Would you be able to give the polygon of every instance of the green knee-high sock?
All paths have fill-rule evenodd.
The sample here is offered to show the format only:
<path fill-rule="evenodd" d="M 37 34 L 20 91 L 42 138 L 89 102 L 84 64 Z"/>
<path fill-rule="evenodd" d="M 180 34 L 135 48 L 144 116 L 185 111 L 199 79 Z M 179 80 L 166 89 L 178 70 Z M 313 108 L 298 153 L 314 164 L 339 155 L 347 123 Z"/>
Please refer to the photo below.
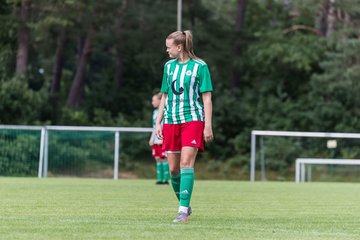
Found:
<path fill-rule="evenodd" d="M 163 176 L 163 166 L 161 162 L 157 162 L 157 180 L 158 182 L 162 182 Z"/>
<path fill-rule="evenodd" d="M 192 193 L 193 189 L 194 181 L 194 168 L 181 168 L 181 175 L 180 194 L 180 206 L 187 207 L 189 207 Z"/>
<path fill-rule="evenodd" d="M 163 177 L 162 181 L 164 182 L 168 182 L 169 175 L 169 171 L 168 162 L 166 161 L 167 162 L 162 162 L 163 166 Z"/>
<path fill-rule="evenodd" d="M 171 180 L 172 186 L 177 198 L 178 198 L 179 201 L 180 199 L 180 191 L 181 175 L 179 174 L 172 174 L 171 176 Z"/>

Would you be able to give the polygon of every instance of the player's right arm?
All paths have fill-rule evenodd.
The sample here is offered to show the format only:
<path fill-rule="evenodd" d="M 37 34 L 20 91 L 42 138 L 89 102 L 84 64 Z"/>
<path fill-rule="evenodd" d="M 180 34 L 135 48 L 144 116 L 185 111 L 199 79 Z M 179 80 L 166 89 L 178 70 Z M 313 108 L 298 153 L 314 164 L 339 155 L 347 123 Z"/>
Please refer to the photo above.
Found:
<path fill-rule="evenodd" d="M 158 108 L 158 115 L 156 121 L 155 129 L 155 133 L 160 140 L 164 139 L 163 138 L 162 129 L 161 123 L 163 118 L 164 113 L 164 109 L 165 101 L 167 97 L 167 93 L 163 93 L 162 96 L 159 107 Z"/>
<path fill-rule="evenodd" d="M 168 63 L 170 62 L 167 62 L 164 66 L 162 82 L 160 93 L 161 91 L 162 95 L 162 96 L 159 107 L 158 108 L 158 115 L 156 120 L 155 131 L 156 136 L 161 140 L 163 140 L 162 126 L 162 122 L 164 114 L 164 110 L 165 102 L 167 98 L 168 93 L 167 95 L 169 89 L 168 76 L 170 70 L 170 66 Z"/>

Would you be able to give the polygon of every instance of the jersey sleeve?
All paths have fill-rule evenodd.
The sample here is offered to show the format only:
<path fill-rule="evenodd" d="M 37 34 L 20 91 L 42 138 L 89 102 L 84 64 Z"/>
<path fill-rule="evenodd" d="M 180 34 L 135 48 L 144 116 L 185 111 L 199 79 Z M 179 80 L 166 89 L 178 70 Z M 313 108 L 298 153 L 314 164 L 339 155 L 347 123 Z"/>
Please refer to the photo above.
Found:
<path fill-rule="evenodd" d="M 200 80 L 200 89 L 199 87 L 200 93 L 206 92 L 210 92 L 213 91 L 213 90 L 210 73 L 207 65 L 206 64 L 202 66 L 201 69 L 199 76 Z"/>
<path fill-rule="evenodd" d="M 169 88 L 168 81 L 168 74 L 166 64 L 164 67 L 163 74 L 162 83 L 160 92 L 164 93 L 168 93 Z"/>

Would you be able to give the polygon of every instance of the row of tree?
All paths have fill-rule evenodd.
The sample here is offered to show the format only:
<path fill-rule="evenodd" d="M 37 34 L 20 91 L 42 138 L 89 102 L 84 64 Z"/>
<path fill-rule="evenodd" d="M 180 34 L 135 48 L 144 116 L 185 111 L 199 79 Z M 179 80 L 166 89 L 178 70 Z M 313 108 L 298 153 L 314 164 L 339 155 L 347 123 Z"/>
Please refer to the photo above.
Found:
<path fill-rule="evenodd" d="M 196 53 L 209 64 L 215 88 L 214 95 L 214 129 L 216 140 L 204 157 L 223 160 L 235 157 L 239 163 L 248 162 L 249 144 L 249 133 L 253 129 L 356 132 L 359 127 L 360 53 L 360 0 L 307 0 L 299 1 L 277 0 L 234 0 L 230 1 L 212 0 L 183 0 L 183 28 L 194 32 Z M 150 99 L 154 89 L 159 88 L 161 83 L 162 67 L 167 58 L 164 43 L 165 37 L 176 28 L 176 1 L 160 0 L 80 0 L 47 0 L 0 0 L 0 123 L 11 124 L 55 124 L 123 126 L 149 126 L 151 117 Z M 291 162 L 285 157 L 279 157 L 275 151 L 271 158 Z"/>

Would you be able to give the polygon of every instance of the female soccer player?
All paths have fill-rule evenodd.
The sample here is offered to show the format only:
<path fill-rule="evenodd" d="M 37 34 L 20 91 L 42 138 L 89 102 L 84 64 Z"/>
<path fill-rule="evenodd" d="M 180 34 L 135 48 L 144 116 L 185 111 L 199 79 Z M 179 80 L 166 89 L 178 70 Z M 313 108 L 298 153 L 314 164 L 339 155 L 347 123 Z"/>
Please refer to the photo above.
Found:
<path fill-rule="evenodd" d="M 168 184 L 169 171 L 168 168 L 168 161 L 167 163 L 165 152 L 162 148 L 162 140 L 158 139 L 156 135 L 155 134 L 155 126 L 156 120 L 158 113 L 158 108 L 160 104 L 162 94 L 160 93 L 156 93 L 152 98 L 152 105 L 154 109 L 153 111 L 152 120 L 152 126 L 154 130 L 153 131 L 150 137 L 149 144 L 152 148 L 152 155 L 155 159 L 156 163 L 157 175 L 157 179 L 156 184 Z"/>
<path fill-rule="evenodd" d="M 156 135 L 163 140 L 163 149 L 167 152 L 168 160 L 171 176 L 171 182 L 175 193 L 179 201 L 179 210 L 174 222 L 187 222 L 192 211 L 190 207 L 190 201 L 193 189 L 194 179 L 194 165 L 197 153 L 204 151 L 204 141 L 209 142 L 213 140 L 212 123 L 212 107 L 211 92 L 213 91 L 209 70 L 207 64 L 202 60 L 195 56 L 193 49 L 192 36 L 191 31 L 177 31 L 170 34 L 166 39 L 166 51 L 172 59 L 165 64 L 161 89 L 162 94 L 156 125 Z M 164 124 L 162 129 L 161 122 L 164 117 Z"/>

